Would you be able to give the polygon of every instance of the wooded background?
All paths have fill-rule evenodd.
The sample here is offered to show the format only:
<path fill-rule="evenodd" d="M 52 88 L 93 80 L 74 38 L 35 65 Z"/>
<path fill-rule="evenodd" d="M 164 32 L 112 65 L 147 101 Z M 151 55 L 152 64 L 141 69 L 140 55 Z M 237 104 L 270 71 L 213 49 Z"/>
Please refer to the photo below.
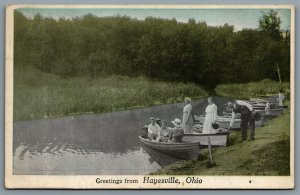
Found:
<path fill-rule="evenodd" d="M 32 19 L 26 18 L 20 11 L 15 11 L 14 26 L 14 68 L 32 66 L 44 72 L 59 75 L 64 78 L 77 76 L 102 77 L 113 74 L 124 75 L 132 77 L 144 76 L 155 80 L 193 82 L 209 89 L 215 88 L 217 84 L 234 83 L 243 83 L 265 79 L 278 80 L 276 64 L 278 63 L 283 81 L 290 81 L 290 31 L 283 31 L 280 27 L 281 22 L 276 11 L 272 10 L 265 14 L 257 21 L 259 28 L 255 29 L 245 29 L 235 32 L 233 26 L 226 24 L 222 26 L 209 26 L 204 22 L 200 22 L 190 19 L 188 23 L 184 23 L 173 20 L 149 17 L 144 20 L 139 20 L 125 16 L 105 17 L 98 17 L 91 14 L 70 19 L 62 18 L 57 20 L 36 15 Z"/>

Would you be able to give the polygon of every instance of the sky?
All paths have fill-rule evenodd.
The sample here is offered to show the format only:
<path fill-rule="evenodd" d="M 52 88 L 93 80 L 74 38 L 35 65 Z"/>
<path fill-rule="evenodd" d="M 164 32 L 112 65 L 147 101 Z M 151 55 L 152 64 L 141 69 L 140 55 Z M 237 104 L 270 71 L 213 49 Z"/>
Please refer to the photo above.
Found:
<path fill-rule="evenodd" d="M 174 18 L 178 21 L 183 22 L 187 22 L 190 18 L 194 19 L 198 22 L 205 22 L 209 25 L 214 26 L 218 26 L 223 25 L 226 23 L 230 25 L 234 25 L 234 30 L 237 31 L 241 30 L 244 28 L 251 28 L 253 29 L 258 28 L 258 22 L 260 17 L 265 13 L 269 11 L 269 9 L 164 9 L 138 8 L 134 9 L 130 8 L 98 8 L 94 9 L 86 8 L 85 9 L 79 8 L 33 8 L 20 8 L 19 11 L 23 12 L 26 17 L 32 18 L 36 14 L 40 13 L 43 17 L 51 17 L 57 19 L 61 17 L 69 18 L 81 16 L 85 15 L 90 13 L 100 17 L 123 15 L 129 16 L 133 18 L 137 18 L 139 20 L 144 20 L 145 18 L 150 16 L 168 19 L 172 19 Z M 290 24 L 291 20 L 290 16 L 291 14 L 289 9 L 273 9 L 278 12 L 278 15 L 281 19 L 281 29 L 286 30 L 290 30 Z"/>

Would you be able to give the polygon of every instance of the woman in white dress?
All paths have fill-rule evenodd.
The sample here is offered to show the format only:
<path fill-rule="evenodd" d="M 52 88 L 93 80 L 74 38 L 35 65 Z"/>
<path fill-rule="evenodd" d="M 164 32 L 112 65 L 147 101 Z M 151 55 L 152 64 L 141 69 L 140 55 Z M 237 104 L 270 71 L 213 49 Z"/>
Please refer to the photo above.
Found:
<path fill-rule="evenodd" d="M 182 127 L 184 131 L 184 133 L 192 133 L 193 126 L 193 122 L 192 111 L 191 99 L 186 97 L 185 100 L 185 105 L 183 111 L 182 123 Z"/>
<path fill-rule="evenodd" d="M 205 111 L 206 113 L 203 128 L 203 132 L 201 133 L 207 134 L 211 134 L 213 133 L 213 129 L 212 124 L 215 123 L 216 123 L 217 115 L 217 107 L 213 102 L 212 97 L 209 97 L 208 100 L 208 106 L 207 106 Z"/>

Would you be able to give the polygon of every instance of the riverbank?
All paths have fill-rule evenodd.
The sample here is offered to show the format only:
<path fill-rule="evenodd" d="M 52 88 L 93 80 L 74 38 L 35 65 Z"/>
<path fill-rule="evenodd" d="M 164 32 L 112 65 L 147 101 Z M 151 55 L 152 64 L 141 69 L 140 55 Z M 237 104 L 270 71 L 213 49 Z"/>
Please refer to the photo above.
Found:
<path fill-rule="evenodd" d="M 215 89 L 216 93 L 220 96 L 237 99 L 244 99 L 248 100 L 250 96 L 251 97 L 256 97 L 265 98 L 264 96 L 268 94 L 270 95 L 274 94 L 278 94 L 280 87 L 278 82 L 267 79 L 265 79 L 259 82 L 254 82 L 238 84 L 222 84 L 218 85 Z M 290 90 L 290 83 L 288 82 L 283 82 L 282 84 L 282 88 L 284 92 L 287 96 L 289 96 Z"/>
<path fill-rule="evenodd" d="M 254 175 L 259 176 L 263 175 L 268 176 L 283 176 L 290 175 L 290 109 L 285 110 L 283 115 L 271 120 L 264 126 L 256 129 L 256 140 L 244 142 L 240 142 L 241 136 L 240 130 L 231 132 L 229 140 L 229 144 L 227 147 L 213 148 L 213 154 L 215 166 L 211 166 L 207 149 L 202 150 L 198 161 L 183 161 L 172 164 L 163 168 L 157 172 L 152 173 L 158 175 Z"/>
<path fill-rule="evenodd" d="M 14 76 L 14 120 L 16 121 L 46 118 L 52 118 L 65 116 L 92 113 L 103 113 L 136 108 L 142 108 L 157 105 L 182 102 L 186 95 L 195 99 L 200 99 L 209 95 L 203 88 L 192 83 L 170 82 L 154 81 L 144 77 L 131 78 L 126 76 L 113 75 L 111 76 L 93 78 L 89 77 L 82 77 L 62 78 L 56 75 L 45 73 L 33 68 L 26 69 L 15 69 Z"/>

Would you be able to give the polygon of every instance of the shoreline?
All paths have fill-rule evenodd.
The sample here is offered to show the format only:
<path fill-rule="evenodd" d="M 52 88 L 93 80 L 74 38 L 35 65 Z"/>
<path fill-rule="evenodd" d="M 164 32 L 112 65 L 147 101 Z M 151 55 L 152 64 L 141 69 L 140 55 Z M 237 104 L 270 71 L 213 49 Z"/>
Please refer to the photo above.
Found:
<path fill-rule="evenodd" d="M 212 149 L 214 158 L 215 166 L 211 166 L 208 156 L 208 149 L 204 149 L 201 151 L 200 160 L 194 161 L 179 161 L 166 166 L 155 172 L 151 173 L 151 175 L 253 175 L 257 176 L 266 175 L 276 175 L 285 176 L 290 175 L 290 124 L 290 109 L 288 108 L 283 115 L 277 117 L 267 122 L 265 126 L 256 129 L 256 138 L 254 141 L 240 142 L 241 136 L 241 131 L 235 131 L 230 134 L 229 143 L 228 147 L 217 147 Z"/>

